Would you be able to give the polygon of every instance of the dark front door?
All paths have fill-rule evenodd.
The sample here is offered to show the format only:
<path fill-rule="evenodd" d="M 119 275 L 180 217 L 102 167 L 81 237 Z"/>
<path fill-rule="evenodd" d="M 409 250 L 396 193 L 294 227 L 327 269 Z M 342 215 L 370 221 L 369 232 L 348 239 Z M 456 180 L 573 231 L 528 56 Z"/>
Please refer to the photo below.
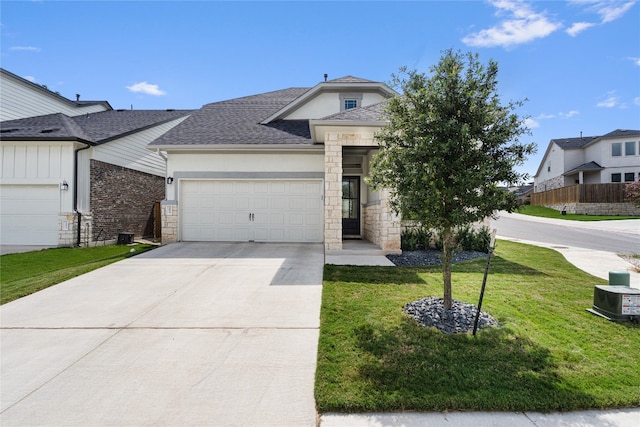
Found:
<path fill-rule="evenodd" d="M 342 182 L 342 232 L 343 236 L 360 236 L 360 178 L 356 176 L 344 176 Z"/>

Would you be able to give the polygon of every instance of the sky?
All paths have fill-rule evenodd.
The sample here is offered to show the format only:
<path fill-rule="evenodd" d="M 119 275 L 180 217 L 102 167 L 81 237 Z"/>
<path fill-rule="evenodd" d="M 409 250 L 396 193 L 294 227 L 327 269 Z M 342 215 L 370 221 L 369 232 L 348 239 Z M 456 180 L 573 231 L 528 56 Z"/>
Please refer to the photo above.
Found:
<path fill-rule="evenodd" d="M 624 0 L 524 1 L 509 0 L 467 1 L 233 1 L 1 1 L 0 6 L 0 67 L 73 100 L 80 94 L 82 100 L 106 100 L 116 109 L 196 109 L 208 103 L 292 87 L 311 87 L 322 81 L 325 73 L 332 79 L 349 75 L 387 83 L 403 66 L 428 74 L 446 50 L 478 53 L 480 62 L 498 62 L 498 92 L 502 103 L 527 100 L 515 113 L 526 119 L 532 134 L 522 137 L 522 142 L 536 142 L 539 151 L 517 170 L 534 176 L 551 138 L 603 135 L 616 129 L 640 129 L 640 2 Z"/>

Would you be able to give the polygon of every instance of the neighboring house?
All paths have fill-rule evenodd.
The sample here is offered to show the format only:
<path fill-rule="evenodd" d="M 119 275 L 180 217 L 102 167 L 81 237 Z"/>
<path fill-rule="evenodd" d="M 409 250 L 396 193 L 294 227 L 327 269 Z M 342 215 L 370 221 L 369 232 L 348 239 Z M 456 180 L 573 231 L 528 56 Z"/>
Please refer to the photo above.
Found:
<path fill-rule="evenodd" d="M 8 71 L 0 68 L 0 121 L 12 120 L 56 113 L 62 113 L 68 116 L 77 116 L 83 114 L 113 110 L 107 101 L 79 101 L 79 94 L 76 101 L 72 101 L 40 85 L 31 82 Z"/>
<path fill-rule="evenodd" d="M 534 192 L 540 192 L 576 184 L 615 183 L 633 182 L 640 179 L 640 130 L 619 130 L 601 136 L 555 139 L 551 140 L 534 178 Z"/>
<path fill-rule="evenodd" d="M 390 212 L 387 202 L 388 192 L 375 192 L 365 183 L 371 157 L 378 149 L 373 135 L 383 124 L 383 101 L 397 94 L 385 84 L 349 76 L 329 81 L 324 81 L 311 88 L 290 88 L 206 105 L 149 145 L 152 150 L 160 149 L 167 154 L 167 176 L 166 199 L 163 203 L 162 242 L 180 241 L 324 242 L 326 251 L 341 250 L 343 239 L 364 238 L 389 251 L 400 250 L 400 220 Z"/>
<path fill-rule="evenodd" d="M 163 199 L 166 165 L 161 154 L 147 150 L 147 144 L 162 135 L 185 119 L 191 111 L 148 111 L 108 110 L 71 116 L 62 112 L 0 122 L 0 244 L 64 246 L 117 238 L 118 232 L 132 232 L 138 237 L 152 235 L 153 203 Z"/>

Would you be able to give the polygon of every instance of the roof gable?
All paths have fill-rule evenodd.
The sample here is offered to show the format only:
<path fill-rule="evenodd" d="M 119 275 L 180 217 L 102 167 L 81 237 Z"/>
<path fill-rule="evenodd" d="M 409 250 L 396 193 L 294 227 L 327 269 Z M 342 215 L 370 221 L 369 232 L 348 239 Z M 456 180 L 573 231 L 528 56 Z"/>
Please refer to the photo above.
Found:
<path fill-rule="evenodd" d="M 385 84 L 380 82 L 376 82 L 351 76 L 346 76 L 340 78 L 319 83 L 291 102 L 264 119 L 261 123 L 266 124 L 274 121 L 283 119 L 310 102 L 324 93 L 333 92 L 350 93 L 375 92 L 387 98 L 397 94 Z M 310 120 L 314 117 L 308 117 Z"/>

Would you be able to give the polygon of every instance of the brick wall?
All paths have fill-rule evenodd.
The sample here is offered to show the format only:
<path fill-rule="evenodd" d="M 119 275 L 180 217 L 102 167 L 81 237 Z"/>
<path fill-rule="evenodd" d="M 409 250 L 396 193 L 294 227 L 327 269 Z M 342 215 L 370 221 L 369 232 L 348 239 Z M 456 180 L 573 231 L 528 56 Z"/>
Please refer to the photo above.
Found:
<path fill-rule="evenodd" d="M 164 178 L 157 176 L 94 160 L 91 160 L 90 169 L 90 196 L 91 212 L 93 220 L 92 235 L 92 240 L 96 239 L 100 233 L 100 238 L 115 239 L 119 232 L 133 232 L 136 238 L 153 236 L 154 228 L 154 203 L 163 200 L 165 195 Z"/>

